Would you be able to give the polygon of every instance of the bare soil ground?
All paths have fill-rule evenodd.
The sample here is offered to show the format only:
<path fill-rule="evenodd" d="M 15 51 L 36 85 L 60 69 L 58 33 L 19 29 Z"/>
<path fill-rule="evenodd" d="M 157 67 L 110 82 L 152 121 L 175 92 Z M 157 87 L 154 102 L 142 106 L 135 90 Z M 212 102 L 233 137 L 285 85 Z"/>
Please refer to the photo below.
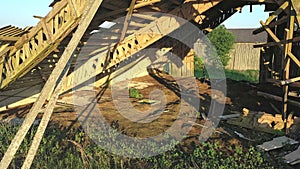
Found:
<path fill-rule="evenodd" d="M 245 82 L 239 82 L 228 79 L 226 83 L 227 87 L 227 93 L 226 97 L 222 92 L 215 91 L 213 93 L 209 82 L 198 78 L 197 83 L 199 90 L 200 106 L 199 115 L 195 122 L 201 125 L 194 125 L 187 122 L 188 118 L 182 119 L 178 116 L 181 105 L 181 97 L 178 91 L 178 87 L 173 78 L 167 75 L 163 75 L 159 77 L 147 76 L 136 78 L 131 80 L 131 85 L 136 88 L 143 96 L 143 98 L 130 98 L 130 103 L 137 111 L 144 112 L 148 112 L 153 121 L 146 123 L 133 122 L 118 112 L 132 110 L 125 106 L 120 106 L 120 110 L 116 108 L 115 104 L 120 104 L 113 101 L 111 88 L 100 88 L 96 90 L 101 93 L 97 98 L 97 107 L 105 118 L 107 123 L 113 125 L 130 136 L 141 137 L 149 137 L 157 135 L 168 129 L 177 120 L 178 127 L 183 128 L 187 126 L 191 127 L 187 138 L 183 140 L 181 144 L 185 145 L 187 152 L 190 145 L 199 143 L 198 137 L 202 130 L 201 124 L 205 124 L 205 119 L 202 118 L 201 114 L 207 115 L 210 107 L 212 98 L 217 100 L 220 103 L 225 103 L 224 115 L 239 112 L 242 116 L 242 109 L 246 108 L 253 112 L 260 111 L 270 113 L 276 113 L 270 104 L 275 105 L 280 111 L 280 103 L 276 102 L 257 96 L 256 92 L 260 90 L 277 92 L 281 91 L 273 86 L 262 86 Z M 255 146 L 271 139 L 277 135 L 244 128 L 228 124 L 224 121 L 220 121 L 217 130 L 209 139 L 212 143 L 217 141 L 223 147 L 233 147 L 240 146 L 244 147 Z M 77 121 L 78 117 L 78 113 L 74 112 L 74 107 L 63 105 L 56 108 L 52 117 L 50 125 L 59 126 L 66 128 L 79 127 L 80 123 Z M 32 105 L 30 105 L 11 110 L 0 114 L 0 119 L 12 119 L 16 117 L 24 118 Z M 294 139 L 300 141 L 299 130 L 294 129 L 289 136 Z M 149 99 L 159 101 L 158 104 L 145 104 L 138 102 L 144 99 Z M 234 131 L 241 133 L 250 140 L 240 138 Z M 119 93 L 120 100 L 126 99 L 127 95 L 123 93 Z M 183 107 L 181 111 L 186 112 L 191 110 Z M 165 102 L 161 99 L 161 93 L 165 95 Z M 275 154 L 282 154 L 284 150 L 278 150 Z M 280 158 L 276 157 L 270 156 L 270 158 Z M 295 112 L 297 109 L 292 107 Z M 152 92 L 157 90 L 161 92 Z M 69 94 L 64 97 L 70 97 Z M 226 150 L 230 153 L 230 149 Z M 196 119 L 189 119 L 192 121 Z"/>

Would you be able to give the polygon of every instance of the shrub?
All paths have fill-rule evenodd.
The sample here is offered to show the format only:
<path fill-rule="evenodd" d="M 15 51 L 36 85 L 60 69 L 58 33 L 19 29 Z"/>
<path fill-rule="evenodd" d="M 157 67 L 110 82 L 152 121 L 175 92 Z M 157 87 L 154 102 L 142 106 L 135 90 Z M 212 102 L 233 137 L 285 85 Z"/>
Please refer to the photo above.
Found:
<path fill-rule="evenodd" d="M 235 40 L 235 38 L 233 34 L 229 31 L 228 31 L 224 25 L 220 25 L 207 35 L 210 41 L 214 46 L 216 49 L 216 51 L 223 65 L 223 66 L 227 66 L 228 62 L 230 59 L 229 53 L 233 47 Z"/>

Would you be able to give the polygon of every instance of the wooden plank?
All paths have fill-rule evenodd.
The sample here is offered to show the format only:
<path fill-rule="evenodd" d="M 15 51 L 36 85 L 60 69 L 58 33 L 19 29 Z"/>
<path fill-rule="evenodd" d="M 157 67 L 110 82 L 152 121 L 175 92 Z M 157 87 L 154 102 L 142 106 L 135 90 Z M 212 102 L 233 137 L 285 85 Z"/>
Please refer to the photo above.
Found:
<path fill-rule="evenodd" d="M 300 77 L 296 77 L 296 78 L 289 79 L 280 81 L 281 86 L 282 85 L 286 85 L 294 82 L 300 81 Z"/>
<path fill-rule="evenodd" d="M 80 15 L 78 9 L 77 9 L 75 4 L 74 1 L 75 0 L 68 0 L 68 3 L 70 7 L 72 10 L 71 12 L 70 10 L 71 14 L 72 15 L 75 17 L 79 17 Z"/>
<path fill-rule="evenodd" d="M 5 41 L 14 42 L 19 40 L 21 38 L 19 37 L 5 36 L 0 35 L 0 41 Z"/>
<path fill-rule="evenodd" d="M 292 50 L 292 42 L 285 44 L 285 49 L 283 59 L 284 57 L 283 72 L 283 80 L 288 80 L 290 77 L 290 57 L 288 57 L 288 53 Z M 288 106 L 288 97 L 289 87 L 290 86 L 286 85 L 284 86 L 283 87 L 283 97 L 282 102 L 283 100 L 282 113 L 283 120 L 285 121 L 285 129 L 286 127 L 286 121 L 288 116 L 287 112 Z M 288 40 L 293 38 L 295 18 L 295 16 L 291 15 L 290 14 L 289 23 L 289 28 L 284 30 L 286 31 L 286 39 L 288 42 Z"/>
<path fill-rule="evenodd" d="M 266 47 L 270 47 L 278 45 L 278 43 L 279 42 L 270 42 L 266 43 L 262 43 L 254 45 L 252 46 L 255 48 Z M 300 40 L 300 36 L 298 37 L 294 37 L 293 39 L 287 40 L 281 40 L 279 43 L 281 45 L 286 44 L 284 43 L 295 42 L 299 42 Z"/>
<path fill-rule="evenodd" d="M 56 85 L 61 80 L 60 77 L 64 77 L 72 59 L 72 55 L 85 32 L 103 0 L 96 1 L 90 0 L 88 7 L 84 12 L 84 16 L 81 23 L 75 33 L 66 49 L 63 54 L 46 83 L 39 96 L 38 100 L 34 104 L 23 123 L 3 157 L 0 163 L 0 169 L 4 169 L 8 168 L 12 160 L 20 145 L 24 139 L 28 131 L 32 125 L 36 117 L 40 111 L 46 100 L 52 92 Z M 38 145 L 32 145 L 37 147 L 33 149 L 37 149 Z M 26 168 L 27 164 L 26 166 L 23 168 Z"/>
<path fill-rule="evenodd" d="M 260 96 L 265 97 L 265 98 L 274 100 L 280 102 L 282 102 L 282 97 L 267 93 L 259 91 L 257 91 L 257 95 Z M 296 101 L 292 100 L 288 100 L 287 102 L 292 105 L 295 106 L 300 107 L 300 103 Z"/>
<path fill-rule="evenodd" d="M 296 63 L 299 68 L 300 66 L 300 62 L 296 56 L 289 51 L 288 54 L 289 57 Z"/>
<path fill-rule="evenodd" d="M 51 97 L 51 98 L 47 106 L 39 125 L 29 150 L 22 167 L 22 169 L 30 169 L 31 166 L 37 151 L 41 141 L 49 122 L 53 112 L 55 106 L 58 98 L 59 97 L 59 93 L 61 89 L 61 83 L 60 83 Z"/>
<path fill-rule="evenodd" d="M 267 32 L 276 43 L 280 43 L 280 41 L 270 28 L 267 26 L 267 24 L 262 21 L 260 21 L 260 23 L 262 26 Z"/>

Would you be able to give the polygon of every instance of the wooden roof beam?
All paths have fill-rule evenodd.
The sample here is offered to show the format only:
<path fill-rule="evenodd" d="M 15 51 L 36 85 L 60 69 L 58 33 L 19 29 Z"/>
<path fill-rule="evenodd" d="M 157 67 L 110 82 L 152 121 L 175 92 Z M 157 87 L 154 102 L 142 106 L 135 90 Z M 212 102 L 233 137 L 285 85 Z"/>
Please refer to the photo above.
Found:
<path fill-rule="evenodd" d="M 5 36 L 0 35 L 0 41 L 3 41 L 14 42 L 18 41 L 20 37 L 17 37 Z"/>

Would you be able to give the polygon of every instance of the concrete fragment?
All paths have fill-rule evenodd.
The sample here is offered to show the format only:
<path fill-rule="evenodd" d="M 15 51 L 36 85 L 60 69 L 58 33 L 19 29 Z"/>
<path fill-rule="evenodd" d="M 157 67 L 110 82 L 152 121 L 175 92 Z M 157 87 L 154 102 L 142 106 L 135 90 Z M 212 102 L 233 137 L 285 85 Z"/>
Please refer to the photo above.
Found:
<path fill-rule="evenodd" d="M 289 144 L 291 145 L 298 144 L 298 141 L 296 141 L 292 139 L 285 136 L 281 136 L 283 137 L 279 137 L 275 138 L 271 141 L 266 142 L 261 145 L 258 145 L 257 147 L 266 151 L 274 150 L 280 148 L 282 148 L 284 145 Z"/>

